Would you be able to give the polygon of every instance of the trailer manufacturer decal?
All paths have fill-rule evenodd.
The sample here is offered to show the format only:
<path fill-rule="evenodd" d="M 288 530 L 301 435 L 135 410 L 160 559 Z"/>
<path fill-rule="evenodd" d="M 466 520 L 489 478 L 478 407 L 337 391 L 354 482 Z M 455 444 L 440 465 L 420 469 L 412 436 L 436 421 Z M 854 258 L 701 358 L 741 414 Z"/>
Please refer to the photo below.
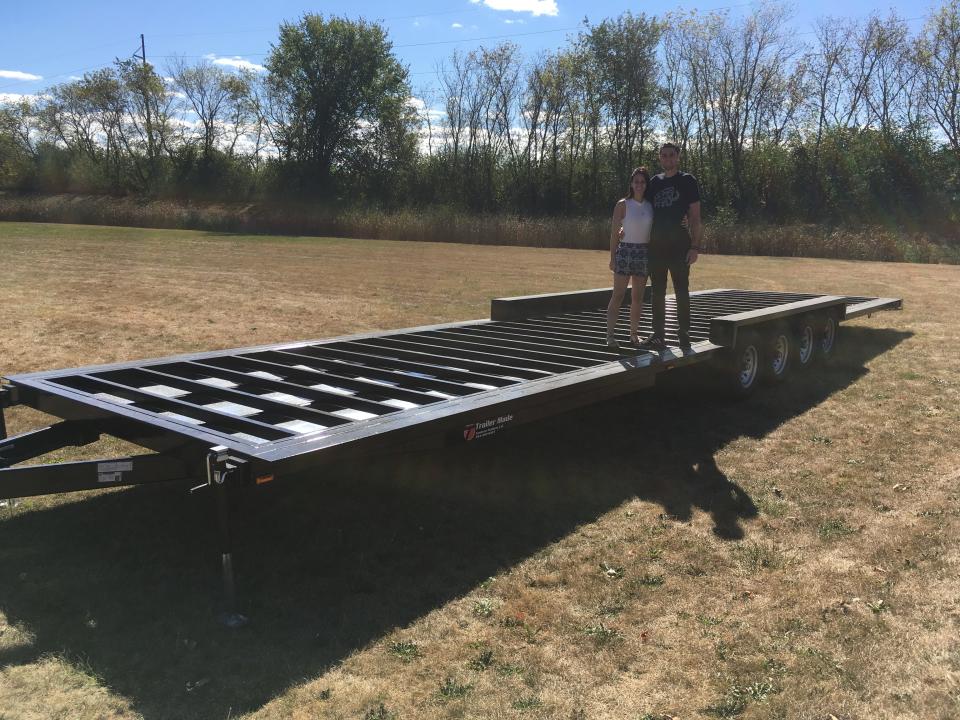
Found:
<path fill-rule="evenodd" d="M 121 461 L 119 462 L 110 462 L 98 463 L 97 467 L 98 475 L 98 482 L 106 484 L 111 483 L 118 483 L 122 481 L 124 472 L 129 472 L 133 470 L 133 461 Z"/>
<path fill-rule="evenodd" d="M 466 426 L 463 431 L 464 440 L 468 442 L 473 440 L 491 436 L 496 433 L 506 425 L 514 420 L 514 414 L 508 414 L 477 422 Z"/>

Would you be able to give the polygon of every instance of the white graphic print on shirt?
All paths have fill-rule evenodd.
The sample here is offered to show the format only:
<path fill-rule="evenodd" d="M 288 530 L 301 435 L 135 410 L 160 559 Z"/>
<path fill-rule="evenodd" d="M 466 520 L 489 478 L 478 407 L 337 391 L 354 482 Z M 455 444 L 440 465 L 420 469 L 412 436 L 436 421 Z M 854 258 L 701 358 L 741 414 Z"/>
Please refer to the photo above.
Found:
<path fill-rule="evenodd" d="M 671 185 L 656 193 L 653 200 L 653 206 L 656 208 L 660 208 L 671 207 L 675 202 L 679 200 L 681 196 L 679 191 L 675 186 Z"/>

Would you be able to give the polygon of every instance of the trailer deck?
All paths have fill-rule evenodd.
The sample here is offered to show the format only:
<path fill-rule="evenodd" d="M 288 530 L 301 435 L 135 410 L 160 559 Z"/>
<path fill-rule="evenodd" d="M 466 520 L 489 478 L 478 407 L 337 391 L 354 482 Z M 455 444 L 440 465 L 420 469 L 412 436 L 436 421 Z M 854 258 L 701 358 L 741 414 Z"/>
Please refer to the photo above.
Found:
<path fill-rule="evenodd" d="M 86 423 L 126 421 L 130 428 L 123 434 L 137 441 L 171 434 L 201 447 L 220 446 L 248 459 L 274 464 L 414 425 L 559 390 L 573 383 L 616 385 L 621 392 L 651 384 L 638 379 L 680 364 L 702 361 L 733 341 L 736 327 L 805 310 L 842 306 L 846 317 L 897 305 L 898 300 L 730 290 L 701 291 L 691 295 L 691 352 L 668 351 L 661 357 L 649 352 L 618 353 L 604 347 L 605 317 L 602 302 L 610 291 L 597 291 L 493 300 L 492 319 L 421 327 L 391 332 L 219 351 L 149 360 L 9 376 L 8 381 L 19 402 L 64 419 Z M 676 340 L 675 304 L 668 299 L 668 344 Z M 640 324 L 649 326 L 648 311 Z"/>
<path fill-rule="evenodd" d="M 705 362 L 741 362 L 740 377 L 751 388 L 766 352 L 757 338 L 775 332 L 783 369 L 794 352 L 792 335 L 805 333 L 809 360 L 814 334 L 824 334 L 824 352 L 831 351 L 838 321 L 902 306 L 900 299 L 720 289 L 691 292 L 691 348 L 685 352 L 676 347 L 676 306 L 671 296 L 667 305 L 667 350 L 661 353 L 629 349 L 618 352 L 605 347 L 606 309 L 611 289 L 492 300 L 490 319 L 146 360 L 8 376 L 0 389 L 0 498 L 202 477 L 219 492 L 222 523 L 226 529 L 226 487 L 259 483 L 335 461 L 360 459 L 400 449 L 425 448 L 480 440 L 515 425 L 653 385 L 658 375 L 675 367 Z M 106 460 L 14 467 L 53 449 L 93 442 L 102 434 L 113 435 L 156 451 L 152 454 Z M 2 408 L 22 404 L 63 419 L 61 423 L 6 439 Z M 627 306 L 621 308 L 618 337 L 625 342 Z M 649 303 L 641 319 L 641 335 L 650 331 Z"/>

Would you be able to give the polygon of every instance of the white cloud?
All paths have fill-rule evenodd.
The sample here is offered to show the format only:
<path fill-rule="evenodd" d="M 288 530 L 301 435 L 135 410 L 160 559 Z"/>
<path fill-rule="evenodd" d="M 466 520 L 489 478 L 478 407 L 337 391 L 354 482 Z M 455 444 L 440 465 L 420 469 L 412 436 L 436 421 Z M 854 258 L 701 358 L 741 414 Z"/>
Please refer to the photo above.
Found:
<path fill-rule="evenodd" d="M 505 18 L 504 23 L 509 25 L 514 24 L 525 24 L 525 20 L 521 19 L 506 19 Z"/>
<path fill-rule="evenodd" d="M 474 4 L 481 3 L 494 10 L 502 11 L 523 12 L 528 12 L 535 16 L 545 15 L 552 16 L 557 16 L 559 12 L 556 0 L 471 0 Z"/>
<path fill-rule="evenodd" d="M 0 103 L 17 103 L 21 101 L 37 102 L 39 101 L 51 99 L 51 95 L 44 92 L 29 94 L 11 93 L 0 93 Z"/>
<path fill-rule="evenodd" d="M 42 76 L 25 72 L 12 70 L 0 70 L 0 78 L 28 81 L 42 80 Z"/>
<path fill-rule="evenodd" d="M 451 24 L 451 28 L 458 29 L 463 28 L 462 24 L 458 22 L 455 22 Z"/>
<path fill-rule="evenodd" d="M 198 130 L 202 128 L 202 123 L 199 119 L 191 120 L 184 118 L 173 117 L 169 119 L 170 124 L 183 128 L 193 130 Z"/>
<path fill-rule="evenodd" d="M 266 70 L 265 66 L 254 63 L 239 56 L 227 57 L 217 57 L 215 54 L 211 53 L 203 56 L 216 65 L 231 67 L 239 69 L 251 70 L 257 72 L 262 72 Z"/>
<path fill-rule="evenodd" d="M 432 117 L 439 117 L 445 115 L 445 111 L 440 108 L 428 107 L 423 99 L 411 95 L 406 101 L 406 105 L 411 108 L 422 114 L 428 115 Z"/>

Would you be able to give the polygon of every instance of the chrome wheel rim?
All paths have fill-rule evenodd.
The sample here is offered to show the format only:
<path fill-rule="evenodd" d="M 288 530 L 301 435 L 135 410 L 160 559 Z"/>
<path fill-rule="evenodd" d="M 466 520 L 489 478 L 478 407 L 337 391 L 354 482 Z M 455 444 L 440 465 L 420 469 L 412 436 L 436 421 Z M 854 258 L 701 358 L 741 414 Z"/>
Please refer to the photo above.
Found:
<path fill-rule="evenodd" d="M 802 328 L 799 341 L 799 359 L 801 364 L 805 364 L 809 362 L 812 356 L 814 347 L 814 332 L 812 326 L 806 325 Z"/>
<path fill-rule="evenodd" d="M 822 349 L 825 354 L 831 352 L 835 341 L 836 333 L 836 323 L 833 317 L 829 317 L 825 322 L 821 345 Z"/>
<path fill-rule="evenodd" d="M 787 366 L 789 355 L 789 341 L 785 334 L 781 334 L 776 337 L 773 345 L 771 362 L 773 374 L 777 376 L 782 375 L 785 371 Z"/>
<path fill-rule="evenodd" d="M 758 368 L 759 355 L 756 346 L 749 345 L 744 348 L 740 357 L 740 369 L 738 375 L 740 386 L 744 389 L 751 387 L 755 380 Z"/>

